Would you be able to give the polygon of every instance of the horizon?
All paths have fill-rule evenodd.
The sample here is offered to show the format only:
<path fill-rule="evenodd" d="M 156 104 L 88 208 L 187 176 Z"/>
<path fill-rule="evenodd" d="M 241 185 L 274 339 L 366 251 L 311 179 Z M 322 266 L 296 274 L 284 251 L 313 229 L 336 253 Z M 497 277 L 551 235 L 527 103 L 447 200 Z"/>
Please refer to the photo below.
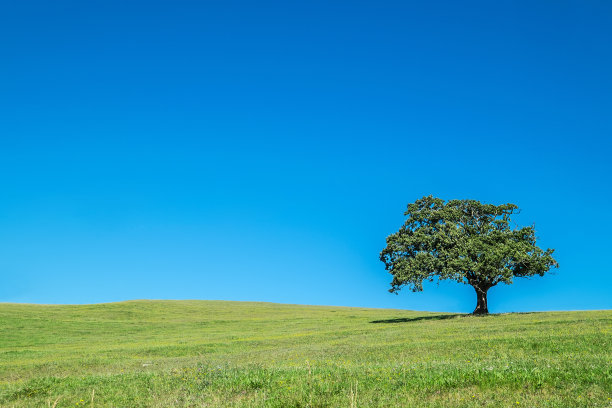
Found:
<path fill-rule="evenodd" d="M 488 292 L 490 313 L 612 309 L 612 270 L 605 257 L 610 243 L 612 113 L 612 3 L 552 2 L 395 3 L 315 2 L 288 4 L 280 1 L 212 3 L 134 1 L 128 4 L 114 1 L 10 3 L 1 17 L 0 72 L 0 266 L 2 303 L 65 304 L 98 304 L 133 299 L 209 299 L 429 311 L 470 312 L 475 304 L 473 288 L 451 282 L 427 283 L 423 292 L 389 294 L 391 277 L 378 257 L 387 236 L 402 226 L 406 205 L 427 194 L 446 199 L 473 199 L 492 204 L 516 203 L 522 211 L 512 219 L 520 226 L 535 224 L 540 248 L 554 248 L 560 268 L 544 276 L 495 287 Z"/>
<path fill-rule="evenodd" d="M 408 312 L 431 313 L 456 314 L 462 314 L 468 316 L 473 314 L 469 312 L 451 312 L 435 310 L 404 309 L 398 308 L 375 307 L 322 304 L 285 303 L 262 301 L 238 300 L 210 299 L 127 299 L 118 301 L 94 303 L 36 303 L 8 302 L 0 301 L 0 304 L 44 306 L 90 306 L 116 304 L 134 302 L 223 302 L 252 303 L 285 306 L 325 307 L 334 308 L 393 310 Z M 608 311 L 612 309 L 573 309 L 571 310 L 533 310 L 526 312 L 515 311 L 501 312 L 494 312 L 483 315 L 483 317 L 495 315 L 516 314 L 545 313 L 584 312 L 591 311 L 595 312 L 602 311 Z"/>

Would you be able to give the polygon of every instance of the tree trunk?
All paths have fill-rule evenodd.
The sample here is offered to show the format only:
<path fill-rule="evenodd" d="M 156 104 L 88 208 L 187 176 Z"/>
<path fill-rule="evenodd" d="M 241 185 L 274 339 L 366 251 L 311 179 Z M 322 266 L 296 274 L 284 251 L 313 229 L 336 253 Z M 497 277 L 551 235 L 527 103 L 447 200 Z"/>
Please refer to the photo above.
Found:
<path fill-rule="evenodd" d="M 477 305 L 474 311 L 473 312 L 474 315 L 483 315 L 488 314 L 487 295 L 488 289 L 483 289 L 476 287 L 474 287 L 477 297 Z"/>

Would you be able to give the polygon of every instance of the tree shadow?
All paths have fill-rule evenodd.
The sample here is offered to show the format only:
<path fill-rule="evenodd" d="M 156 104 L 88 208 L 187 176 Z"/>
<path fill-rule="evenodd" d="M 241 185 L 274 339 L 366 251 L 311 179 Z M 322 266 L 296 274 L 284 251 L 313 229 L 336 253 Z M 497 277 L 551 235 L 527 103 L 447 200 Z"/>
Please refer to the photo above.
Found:
<path fill-rule="evenodd" d="M 422 316 L 411 318 L 398 318 L 379 320 L 370 321 L 370 323 L 378 324 L 383 323 L 404 323 L 420 321 L 427 320 L 440 320 L 453 319 L 458 317 L 473 316 L 470 314 L 441 314 L 439 315 Z"/>
<path fill-rule="evenodd" d="M 498 317 L 508 315 L 524 315 L 537 313 L 539 312 L 511 312 L 509 313 L 493 313 L 481 315 L 475 315 L 470 313 L 460 314 L 445 314 L 422 316 L 410 318 L 398 318 L 379 320 L 370 321 L 370 323 L 378 324 L 383 323 L 391 324 L 394 323 L 405 323 L 428 320 L 444 320 L 465 317 L 474 317 L 478 318 L 491 317 Z"/>

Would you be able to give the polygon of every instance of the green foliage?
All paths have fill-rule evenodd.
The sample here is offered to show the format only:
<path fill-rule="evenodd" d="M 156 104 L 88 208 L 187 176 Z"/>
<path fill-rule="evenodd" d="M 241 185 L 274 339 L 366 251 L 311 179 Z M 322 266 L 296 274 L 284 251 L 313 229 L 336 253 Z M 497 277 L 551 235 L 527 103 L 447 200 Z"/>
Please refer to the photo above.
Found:
<path fill-rule="evenodd" d="M 0 304 L 0 407 L 50 407 L 57 401 L 56 408 L 105 407 L 401 407 L 609 407 L 612 395 L 612 311 L 526 313 L 476 317 L 469 315 L 427 313 L 396 310 L 286 305 L 258 303 L 198 301 L 136 301 L 111 304 L 56 306 Z"/>
<path fill-rule="evenodd" d="M 390 292 L 396 292 L 405 286 L 414 291 L 422 291 L 424 281 L 450 280 L 471 285 L 486 299 L 486 292 L 492 287 L 500 283 L 511 284 L 516 277 L 542 276 L 552 268 L 559 266 L 553 257 L 553 249 L 542 250 L 537 246 L 534 226 L 512 227 L 511 216 L 519 210 L 515 204 L 494 205 L 481 203 L 475 200 L 451 200 L 447 202 L 441 199 L 428 196 L 409 204 L 406 213 L 407 219 L 399 231 L 387 237 L 387 245 L 380 254 L 380 258 L 393 276 Z"/>

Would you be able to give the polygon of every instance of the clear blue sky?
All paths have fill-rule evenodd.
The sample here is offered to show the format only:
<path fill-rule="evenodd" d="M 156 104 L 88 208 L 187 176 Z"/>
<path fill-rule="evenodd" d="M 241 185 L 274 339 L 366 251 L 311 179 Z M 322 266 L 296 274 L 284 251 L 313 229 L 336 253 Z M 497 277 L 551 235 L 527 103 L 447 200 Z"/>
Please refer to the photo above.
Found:
<path fill-rule="evenodd" d="M 139 298 L 248 300 L 470 312 L 476 303 L 472 288 L 457 284 L 429 285 L 423 293 L 388 294 L 390 277 L 377 257 L 387 237 L 401 225 L 406 204 L 425 195 L 520 205 L 519 224 L 535 223 L 542 247 L 554 247 L 561 268 L 553 275 L 491 289 L 489 303 L 491 312 L 612 308 L 612 273 L 609 259 L 612 225 L 612 3 L 605 1 L 360 2 L 174 1 L 25 1 L 3 2 L 0 29 L 0 301 L 46 303 L 95 303 Z"/>

